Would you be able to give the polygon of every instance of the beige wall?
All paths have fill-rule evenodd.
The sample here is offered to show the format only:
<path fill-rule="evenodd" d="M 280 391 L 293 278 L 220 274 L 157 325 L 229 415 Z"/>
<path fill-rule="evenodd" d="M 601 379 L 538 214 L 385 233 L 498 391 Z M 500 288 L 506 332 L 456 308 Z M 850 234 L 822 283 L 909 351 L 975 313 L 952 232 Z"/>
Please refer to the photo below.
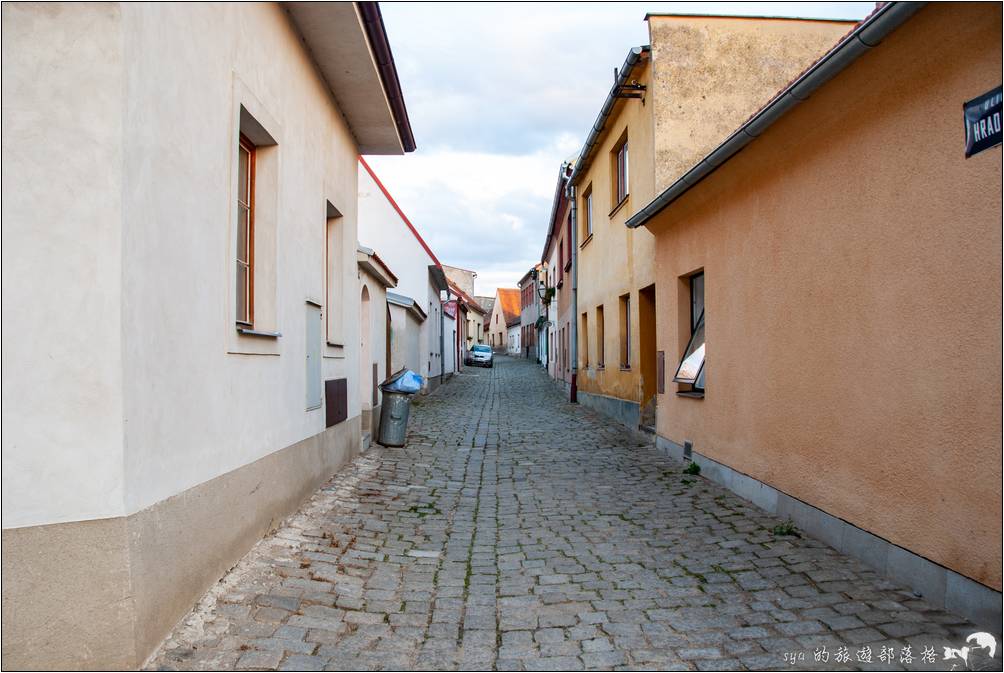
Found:
<path fill-rule="evenodd" d="M 648 22 L 654 72 L 649 93 L 654 112 L 655 162 L 655 185 L 660 192 L 669 186 L 795 77 L 833 46 L 853 26 L 853 22 L 786 19 L 780 18 L 744 18 L 705 16 L 668 16 L 650 15 Z"/>
<path fill-rule="evenodd" d="M 577 316 L 579 326 L 578 387 L 580 391 L 640 402 L 642 385 L 640 369 L 638 290 L 654 282 L 652 235 L 646 229 L 629 230 L 623 225 L 629 216 L 654 198 L 653 153 L 653 107 L 647 94 L 645 104 L 636 99 L 623 99 L 618 102 L 607 122 L 606 130 L 588 170 L 578 179 L 576 188 L 578 231 L 576 238 L 579 245 Z M 613 151 L 626 131 L 629 154 L 629 186 L 627 199 L 615 212 Z M 631 368 L 620 368 L 620 334 L 617 317 L 619 296 L 631 294 Z M 604 368 L 597 367 L 599 349 L 596 329 L 596 308 L 599 304 L 604 306 Z M 646 57 L 637 67 L 631 79 L 647 86 L 651 84 L 652 62 Z M 584 195 L 590 188 L 593 195 L 593 232 L 591 237 L 586 237 Z M 589 328 L 583 335 L 582 313 L 587 313 Z"/>
<path fill-rule="evenodd" d="M 694 450 L 916 553 L 996 589 L 1001 590 L 1001 274 L 1001 147 L 964 159 L 962 103 L 1000 84 L 1001 66 L 1001 6 L 990 4 L 931 4 L 651 222 L 657 237 L 659 348 L 666 351 L 666 394 L 659 396 L 658 433 L 674 442 L 694 441 Z M 685 275 L 704 269 L 709 359 L 705 399 L 680 398 L 671 379 L 687 339 Z"/>

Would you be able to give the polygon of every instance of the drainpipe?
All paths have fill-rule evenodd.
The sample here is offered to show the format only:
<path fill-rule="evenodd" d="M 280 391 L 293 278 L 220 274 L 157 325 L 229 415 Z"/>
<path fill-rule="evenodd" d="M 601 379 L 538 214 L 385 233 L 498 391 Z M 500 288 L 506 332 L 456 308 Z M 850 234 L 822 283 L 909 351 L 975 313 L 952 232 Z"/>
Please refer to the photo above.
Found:
<path fill-rule="evenodd" d="M 578 314 L 577 305 L 577 247 L 576 241 L 577 233 L 577 214 L 576 193 L 575 186 L 568 177 L 566 184 L 566 194 L 571 206 L 571 238 L 570 242 L 572 263 L 571 276 L 571 327 L 570 346 L 571 368 L 570 403 L 577 403 L 577 321 Z"/>
<path fill-rule="evenodd" d="M 441 373 L 441 384 L 445 382 L 445 315 L 443 302 L 441 300 L 440 311 L 440 351 Z M 450 292 L 446 289 L 446 300 L 449 301 Z"/>

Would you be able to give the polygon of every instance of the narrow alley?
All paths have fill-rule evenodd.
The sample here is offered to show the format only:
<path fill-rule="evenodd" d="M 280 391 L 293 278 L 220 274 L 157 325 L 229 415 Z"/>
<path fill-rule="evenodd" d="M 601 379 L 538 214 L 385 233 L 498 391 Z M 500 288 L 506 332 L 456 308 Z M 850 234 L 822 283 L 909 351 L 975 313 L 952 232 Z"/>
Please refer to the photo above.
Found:
<path fill-rule="evenodd" d="M 376 445 L 332 478 L 295 515 L 259 544 L 194 608 L 147 665 L 152 669 L 413 669 L 526 670 L 599 669 L 703 670 L 836 668 L 938 669 L 945 645 L 957 648 L 978 628 L 893 586 L 862 564 L 784 526 L 750 504 L 657 452 L 649 442 L 583 407 L 569 404 L 543 371 L 525 360 L 500 357 L 493 369 L 468 369 L 413 406 L 408 446 L 397 450 Z"/>

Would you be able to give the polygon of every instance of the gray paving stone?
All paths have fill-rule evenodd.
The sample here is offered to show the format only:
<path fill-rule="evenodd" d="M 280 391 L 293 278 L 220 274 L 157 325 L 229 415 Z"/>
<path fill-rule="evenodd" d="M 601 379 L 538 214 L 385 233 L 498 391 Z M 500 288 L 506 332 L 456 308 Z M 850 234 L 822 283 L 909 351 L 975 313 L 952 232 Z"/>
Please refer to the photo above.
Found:
<path fill-rule="evenodd" d="M 426 396 L 414 398 L 406 448 L 373 447 L 340 470 L 271 535 L 260 541 L 232 572 L 219 595 L 185 620 L 150 662 L 151 669 L 453 670 L 542 670 L 611 669 L 663 670 L 786 669 L 784 654 L 842 642 L 853 650 L 865 644 L 914 643 L 917 656 L 922 641 L 959 647 L 973 631 L 999 632 L 999 625 L 974 625 L 917 599 L 910 592 L 810 537 L 777 539 L 769 531 L 779 521 L 699 475 L 682 482 L 682 465 L 584 405 L 570 405 L 534 363 L 501 356 L 492 370 L 465 371 Z"/>

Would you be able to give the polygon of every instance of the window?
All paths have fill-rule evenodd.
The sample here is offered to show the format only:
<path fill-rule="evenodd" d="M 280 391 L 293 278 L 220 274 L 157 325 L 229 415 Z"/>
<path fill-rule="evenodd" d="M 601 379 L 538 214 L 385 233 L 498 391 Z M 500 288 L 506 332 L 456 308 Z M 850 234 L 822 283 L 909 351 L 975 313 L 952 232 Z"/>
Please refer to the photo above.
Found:
<path fill-rule="evenodd" d="M 558 283 L 559 287 L 562 284 L 563 280 L 564 256 L 565 258 L 564 247 L 564 240 L 559 241 L 559 260 Z"/>
<path fill-rule="evenodd" d="M 342 331 L 343 322 L 342 315 L 343 304 L 344 270 L 343 253 L 344 247 L 342 241 L 343 231 L 341 214 L 329 200 L 326 204 L 325 251 L 325 321 L 326 341 L 329 346 L 342 346 L 344 342 Z"/>
<path fill-rule="evenodd" d="M 566 270 L 570 268 L 572 262 L 573 252 L 572 221 L 571 212 L 569 212 L 566 223 L 566 239 L 568 244 L 566 248 L 567 252 L 567 258 L 565 262 L 565 268 Z"/>
<path fill-rule="evenodd" d="M 582 368 L 589 367 L 588 327 L 588 313 L 584 312 L 581 316 L 581 333 L 580 346 L 582 353 Z"/>
<path fill-rule="evenodd" d="M 592 188 L 591 184 L 586 190 L 584 194 L 582 207 L 583 211 L 583 243 L 593 232 L 593 201 Z"/>
<path fill-rule="evenodd" d="M 673 380 L 679 383 L 690 384 L 693 391 L 703 392 L 705 385 L 705 311 L 704 288 L 704 273 L 699 273 L 689 277 L 690 295 L 690 338 Z"/>
<path fill-rule="evenodd" d="M 628 144 L 626 134 L 614 150 L 614 197 L 615 206 L 621 204 L 628 195 L 629 189 L 629 167 Z"/>
<path fill-rule="evenodd" d="M 621 338 L 620 351 L 621 367 L 628 370 L 631 366 L 631 307 L 630 294 L 629 293 L 619 297 L 620 311 L 620 334 Z"/>
<path fill-rule="evenodd" d="M 236 255 L 236 323 L 252 328 L 254 313 L 254 188 L 256 146 L 241 133 L 238 150 L 238 179 L 237 202 L 238 211 Z"/>
<path fill-rule="evenodd" d="M 596 308 L 596 328 L 597 350 L 597 368 L 604 368 L 604 310 L 602 304 Z"/>

